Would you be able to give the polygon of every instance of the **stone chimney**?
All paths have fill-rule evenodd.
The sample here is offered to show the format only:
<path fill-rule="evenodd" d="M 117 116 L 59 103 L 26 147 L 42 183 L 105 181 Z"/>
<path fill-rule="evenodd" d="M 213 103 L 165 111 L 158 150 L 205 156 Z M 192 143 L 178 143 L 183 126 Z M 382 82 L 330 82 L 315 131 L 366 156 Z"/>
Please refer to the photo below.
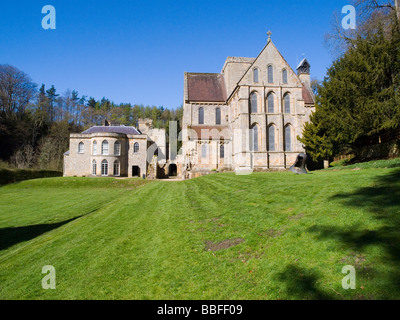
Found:
<path fill-rule="evenodd" d="M 297 72 L 298 76 L 302 82 L 304 82 L 309 88 L 311 84 L 310 75 L 310 67 L 311 67 L 307 60 L 307 59 L 304 58 L 300 63 L 297 68 Z"/>

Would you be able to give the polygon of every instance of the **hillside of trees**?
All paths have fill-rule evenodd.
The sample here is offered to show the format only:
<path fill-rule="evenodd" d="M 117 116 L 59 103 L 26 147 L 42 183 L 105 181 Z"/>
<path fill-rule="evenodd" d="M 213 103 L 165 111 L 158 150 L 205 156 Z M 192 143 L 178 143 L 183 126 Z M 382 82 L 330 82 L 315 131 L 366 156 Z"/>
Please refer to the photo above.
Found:
<path fill-rule="evenodd" d="M 78 133 L 94 125 L 103 125 L 106 119 L 111 122 L 129 126 L 136 126 L 138 119 L 149 118 L 153 120 L 153 126 L 157 128 L 164 128 L 168 131 L 169 121 L 173 120 L 179 123 L 182 116 L 182 107 L 172 110 L 163 107 L 136 105 L 128 103 L 116 104 L 105 98 L 97 101 L 93 97 L 80 96 L 76 90 L 68 91 L 63 94 L 59 94 L 54 86 L 46 88 L 44 84 L 39 87 L 33 82 L 27 74 L 13 66 L 7 65 L 0 65 L 0 167 L 7 167 L 23 169 L 41 169 L 62 171 L 63 161 L 63 154 L 69 149 L 69 133 Z"/>

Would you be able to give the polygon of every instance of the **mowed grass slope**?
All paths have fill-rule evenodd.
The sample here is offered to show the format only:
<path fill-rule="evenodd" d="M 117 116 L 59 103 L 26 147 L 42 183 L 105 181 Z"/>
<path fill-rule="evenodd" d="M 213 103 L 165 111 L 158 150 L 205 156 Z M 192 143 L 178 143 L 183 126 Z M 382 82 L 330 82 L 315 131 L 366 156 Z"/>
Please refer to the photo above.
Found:
<path fill-rule="evenodd" d="M 77 178 L 59 178 L 28 181 L 0 188 L 0 299 L 377 299 L 400 298 L 400 217 L 400 170 L 395 168 L 370 168 L 361 170 L 322 171 L 300 176 L 288 172 L 278 173 L 257 173 L 247 176 L 237 176 L 233 174 L 217 174 L 182 182 Z M 356 290 L 343 290 L 341 269 L 346 265 L 354 265 L 357 273 Z M 56 290 L 43 290 L 41 269 L 47 264 L 56 268 Z"/>

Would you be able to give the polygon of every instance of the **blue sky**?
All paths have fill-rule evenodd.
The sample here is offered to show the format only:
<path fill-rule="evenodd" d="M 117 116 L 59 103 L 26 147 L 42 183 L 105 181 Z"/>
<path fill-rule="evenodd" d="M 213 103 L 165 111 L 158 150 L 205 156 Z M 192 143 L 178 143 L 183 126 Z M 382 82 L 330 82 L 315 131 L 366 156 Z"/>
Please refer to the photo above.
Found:
<path fill-rule="evenodd" d="M 334 10 L 338 11 L 350 1 L 334 0 L 263 0 L 231 1 L 219 0 L 130 1 L 70 0 L 15 0 L 2 2 L 0 12 L 0 64 L 11 64 L 28 74 L 40 86 L 43 82 L 48 88 L 53 84 L 61 95 L 68 89 L 99 99 L 105 97 L 116 103 L 126 102 L 175 108 L 183 104 L 183 72 L 220 72 L 227 56 L 256 57 L 266 43 L 268 30 L 272 31 L 272 40 L 291 66 L 295 68 L 304 53 L 311 65 L 311 76 L 322 80 L 333 59 L 324 45 L 324 34 L 330 30 L 330 23 Z M 41 25 L 44 16 L 41 12 L 43 5 L 53 5 L 56 10 L 56 30 L 44 30 Z"/>

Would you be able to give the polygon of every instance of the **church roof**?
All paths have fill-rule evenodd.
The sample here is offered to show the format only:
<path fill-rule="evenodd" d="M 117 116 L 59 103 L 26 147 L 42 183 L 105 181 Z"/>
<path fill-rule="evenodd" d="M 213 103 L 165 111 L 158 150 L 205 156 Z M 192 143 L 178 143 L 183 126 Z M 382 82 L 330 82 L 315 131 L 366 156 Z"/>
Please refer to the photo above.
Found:
<path fill-rule="evenodd" d="M 302 96 L 305 103 L 306 104 L 313 104 L 315 103 L 314 98 L 314 96 L 310 89 L 307 85 L 303 84 L 302 91 Z"/>
<path fill-rule="evenodd" d="M 83 132 L 83 134 L 102 133 L 117 133 L 129 135 L 138 135 L 142 134 L 134 127 L 130 126 L 94 126 Z"/>
<path fill-rule="evenodd" d="M 189 131 L 190 137 L 191 139 L 198 140 L 222 140 L 220 139 L 224 137 L 222 135 L 225 131 L 225 134 L 230 131 L 229 126 L 211 126 L 199 125 L 197 126 L 192 126 L 190 127 L 191 131 Z"/>
<path fill-rule="evenodd" d="M 195 102 L 225 102 L 227 97 L 226 96 L 226 89 L 224 79 L 221 74 L 211 73 L 187 73 L 187 84 L 188 100 Z"/>

